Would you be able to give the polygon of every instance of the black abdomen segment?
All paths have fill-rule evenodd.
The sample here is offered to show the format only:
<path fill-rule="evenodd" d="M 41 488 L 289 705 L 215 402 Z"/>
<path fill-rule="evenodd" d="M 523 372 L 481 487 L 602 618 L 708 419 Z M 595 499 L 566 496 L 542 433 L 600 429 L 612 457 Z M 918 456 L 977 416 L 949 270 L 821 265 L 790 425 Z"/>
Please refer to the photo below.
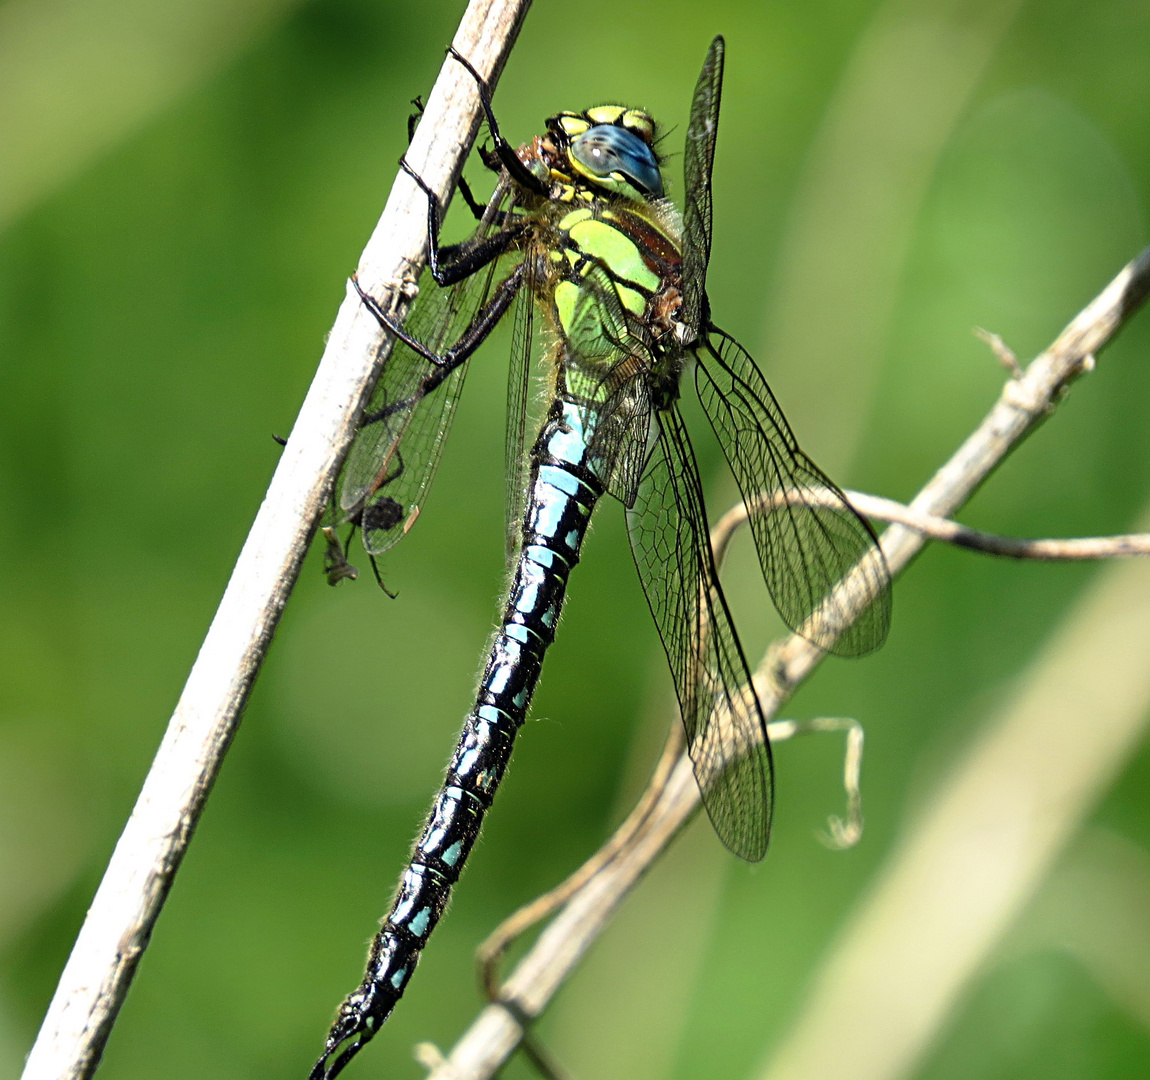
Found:
<path fill-rule="evenodd" d="M 468 715 L 444 780 L 400 884 L 389 915 L 371 946 L 364 981 L 342 1004 L 309 1080 L 332 1080 L 383 1024 L 403 993 L 427 939 L 446 906 L 509 761 L 516 734 L 524 719 L 539 677 L 544 654 L 553 640 L 571 568 L 576 564 L 591 513 L 604 488 L 584 465 L 587 456 L 581 409 L 567 402 L 556 402 L 533 451 L 533 469 L 520 553 L 499 630 L 493 641 L 473 711 Z"/>

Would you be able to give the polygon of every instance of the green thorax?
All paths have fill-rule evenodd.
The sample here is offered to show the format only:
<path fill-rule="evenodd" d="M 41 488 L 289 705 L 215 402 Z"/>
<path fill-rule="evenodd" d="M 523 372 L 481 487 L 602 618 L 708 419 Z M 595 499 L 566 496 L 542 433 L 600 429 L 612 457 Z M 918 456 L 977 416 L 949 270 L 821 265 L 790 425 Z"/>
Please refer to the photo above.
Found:
<path fill-rule="evenodd" d="M 536 259 L 535 296 L 554 334 L 557 390 L 592 407 L 602 404 L 622 379 L 643 374 L 654 364 L 682 368 L 677 349 L 665 355 L 658 342 L 672 340 L 681 284 L 681 226 L 677 212 L 662 196 L 662 182 L 652 145 L 656 126 L 646 114 L 618 106 L 604 106 L 579 114 L 561 114 L 548 121 L 549 133 L 519 151 L 531 170 L 550 183 L 550 198 L 527 210 L 536 221 L 527 257 Z M 679 372 L 649 372 L 662 382 Z"/>

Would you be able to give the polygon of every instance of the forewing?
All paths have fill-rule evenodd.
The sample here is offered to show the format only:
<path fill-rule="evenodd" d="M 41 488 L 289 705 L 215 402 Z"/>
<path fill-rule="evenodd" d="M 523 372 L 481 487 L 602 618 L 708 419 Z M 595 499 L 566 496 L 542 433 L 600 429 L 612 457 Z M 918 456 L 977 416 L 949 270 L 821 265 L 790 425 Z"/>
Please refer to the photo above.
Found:
<path fill-rule="evenodd" d="M 787 626 L 823 649 L 844 656 L 861 656 L 882 644 L 889 628 L 891 601 L 889 573 L 872 527 L 851 506 L 839 488 L 803 453 L 756 364 L 735 340 L 712 327 L 697 347 L 696 385 L 703 405 L 742 493 L 764 577 L 775 605 Z"/>
<path fill-rule="evenodd" d="M 508 407 L 505 452 L 506 504 L 506 553 L 509 565 L 516 559 L 525 501 L 529 466 L 528 453 L 528 410 L 535 343 L 535 302 L 536 284 L 533 260 L 530 256 L 524 281 L 515 301 L 512 348 L 508 373 Z"/>
<path fill-rule="evenodd" d="M 725 49 L 724 39 L 718 35 L 710 46 L 697 82 L 692 102 L 684 156 L 684 211 L 682 280 L 683 302 L 681 320 L 697 334 L 701 332 L 705 315 L 705 280 L 710 257 L 712 237 L 712 173 L 719 116 Z"/>
<path fill-rule="evenodd" d="M 606 478 L 606 490 L 627 507 L 634 504 L 640 481 L 650 428 L 651 406 L 649 393 L 643 375 L 635 374 L 615 384 L 600 414 L 594 435 L 590 442 L 589 459 L 598 474 Z M 633 352 L 627 355 L 642 362 L 642 353 Z"/>
<path fill-rule="evenodd" d="M 641 321 L 622 306 L 615 283 L 604 267 L 595 263 L 585 270 L 570 320 L 570 336 L 561 343 L 563 375 L 567 394 L 594 407 L 595 421 L 589 442 L 588 464 L 601 479 L 607 491 L 629 507 L 633 504 L 644 462 L 651 414 L 647 377 L 654 364 L 648 344 L 648 335 Z"/>
<path fill-rule="evenodd" d="M 432 390 L 425 389 L 427 380 L 435 371 L 435 365 L 404 344 L 396 341 L 364 416 L 341 475 L 337 493 L 335 524 L 350 521 L 360 526 L 365 549 L 374 556 L 389 550 L 408 530 L 418 516 L 439 463 L 466 372 L 465 362 Z M 434 354 L 441 354 L 455 343 L 490 295 L 493 281 L 509 272 L 519 255 L 514 252 L 449 288 L 440 289 L 426 270 L 420 279 L 420 292 L 403 327 Z"/>
<path fill-rule="evenodd" d="M 675 407 L 655 413 L 659 433 L 627 524 L 638 571 L 672 670 L 690 754 L 704 804 L 719 837 L 736 854 L 753 862 L 762 858 L 767 848 L 773 803 L 773 768 L 766 726 L 715 570 L 696 461 L 681 418 Z"/>

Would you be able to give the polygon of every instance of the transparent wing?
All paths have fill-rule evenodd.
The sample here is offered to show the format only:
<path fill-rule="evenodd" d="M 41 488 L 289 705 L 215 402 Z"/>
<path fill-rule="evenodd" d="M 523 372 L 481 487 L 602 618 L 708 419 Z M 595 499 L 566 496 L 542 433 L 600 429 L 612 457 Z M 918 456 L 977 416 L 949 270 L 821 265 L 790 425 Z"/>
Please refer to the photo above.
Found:
<path fill-rule="evenodd" d="M 646 375 L 654 366 L 649 345 L 650 335 L 643 322 L 625 309 L 619 299 L 618 288 L 605 266 L 593 264 L 586 269 L 571 316 L 570 336 L 562 345 L 564 392 L 594 409 L 595 420 L 589 443 L 588 464 L 604 483 L 605 489 L 629 507 L 634 503 L 645 459 L 651 409 Z"/>
<path fill-rule="evenodd" d="M 425 390 L 425 380 L 435 372 L 435 365 L 398 340 L 388 359 L 345 463 L 333 508 L 334 525 L 350 521 L 360 526 L 365 549 L 374 556 L 387 551 L 405 534 L 417 518 L 439 463 L 468 365 L 463 363 L 431 391 Z M 442 354 L 459 339 L 490 295 L 494 281 L 506 275 L 522 255 L 514 251 L 446 290 L 437 286 L 427 270 L 420 279 L 420 292 L 403 327 L 434 354 Z"/>
<path fill-rule="evenodd" d="M 718 835 L 732 852 L 753 862 L 762 858 L 768 845 L 773 803 L 773 768 L 766 726 L 715 570 L 696 461 L 681 417 L 674 406 L 656 413 L 658 436 L 628 521 L 632 549 L 641 580 L 672 670 L 691 757 L 704 804 Z"/>
<path fill-rule="evenodd" d="M 508 406 L 505 453 L 506 503 L 506 554 L 509 568 L 517 557 L 530 463 L 528 457 L 528 410 L 535 341 L 535 305 L 536 283 L 534 271 L 534 259 L 529 259 L 523 284 L 515 301 L 513 340 L 508 373 Z"/>
<path fill-rule="evenodd" d="M 885 639 L 890 623 L 891 595 L 889 573 L 872 527 L 853 509 L 841 491 L 802 451 L 759 369 L 738 342 L 713 326 L 697 345 L 696 383 L 701 400 L 737 482 L 750 515 L 750 524 L 764 577 L 773 600 L 787 626 L 822 648 L 842 656 L 860 656 L 877 648 Z"/>
<path fill-rule="evenodd" d="M 725 48 L 724 38 L 717 36 L 710 46 L 697 82 L 692 102 L 684 156 L 684 209 L 682 287 L 683 294 L 682 321 L 697 333 L 701 332 L 706 316 L 705 279 L 710 257 L 712 237 L 712 174 L 720 106 Z"/>

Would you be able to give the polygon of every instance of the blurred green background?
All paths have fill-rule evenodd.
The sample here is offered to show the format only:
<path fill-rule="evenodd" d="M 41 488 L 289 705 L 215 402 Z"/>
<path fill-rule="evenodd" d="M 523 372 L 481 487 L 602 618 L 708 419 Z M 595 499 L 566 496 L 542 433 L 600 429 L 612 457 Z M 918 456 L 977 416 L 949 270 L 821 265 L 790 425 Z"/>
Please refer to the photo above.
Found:
<path fill-rule="evenodd" d="M 15 1076 L 204 633 L 308 383 L 343 290 L 396 172 L 412 96 L 429 92 L 464 3 L 385 0 L 5 0 L 0 22 L 0 1074 Z M 844 485 L 908 499 L 989 408 L 1004 375 L 970 328 L 985 325 L 1029 358 L 1146 242 L 1150 186 L 1150 9 L 1143 0 L 1044 3 L 851 0 L 536 2 L 495 98 L 505 133 L 523 141 L 554 111 L 619 100 L 645 107 L 673 127 L 665 149 L 680 146 L 691 88 L 710 37 L 727 35 L 728 65 L 716 175 L 716 233 L 710 287 L 716 318 L 758 356 L 807 450 Z M 502 582 L 503 341 L 475 360 L 434 493 L 413 535 L 386 564 L 395 602 L 364 582 L 329 590 L 313 551 L 106 1054 L 104 1077 L 304 1077 L 339 999 L 359 981 L 363 957 L 466 710 Z M 828 661 L 786 714 L 854 716 L 866 726 L 865 836 L 856 850 L 833 854 L 814 835 L 841 806 L 841 742 L 829 736 L 779 747 L 775 844 L 761 867 L 738 864 L 699 822 L 642 887 L 541 1026 L 556 1055 L 581 1079 L 750 1077 L 787 1035 L 822 960 L 916 812 L 1100 568 L 1008 563 L 935 547 L 897 585 L 893 634 L 881 654 L 861 662 Z M 451 1044 L 478 1008 L 470 954 L 497 920 L 574 869 L 627 809 L 670 714 L 670 680 L 633 571 L 618 506 L 601 508 L 517 758 L 454 901 L 393 1020 L 348 1076 L 414 1078 L 413 1042 Z M 1150 1076 L 1150 970 L 1120 986 L 1063 925 L 1073 906 L 1047 885 L 911 1069 L 923 1079 Z M 1132 530 L 1150 498 L 1150 317 L 1143 315 L 970 505 L 965 522 L 1017 535 L 1089 535 Z M 1111 951 L 1148 950 L 1150 857 L 1150 751 L 1118 761 L 1076 844 L 1122 854 L 1106 879 L 1136 906 Z M 752 657 L 777 629 L 748 546 L 738 545 L 725 574 Z M 716 514 L 735 494 L 709 439 L 697 442 Z"/>

